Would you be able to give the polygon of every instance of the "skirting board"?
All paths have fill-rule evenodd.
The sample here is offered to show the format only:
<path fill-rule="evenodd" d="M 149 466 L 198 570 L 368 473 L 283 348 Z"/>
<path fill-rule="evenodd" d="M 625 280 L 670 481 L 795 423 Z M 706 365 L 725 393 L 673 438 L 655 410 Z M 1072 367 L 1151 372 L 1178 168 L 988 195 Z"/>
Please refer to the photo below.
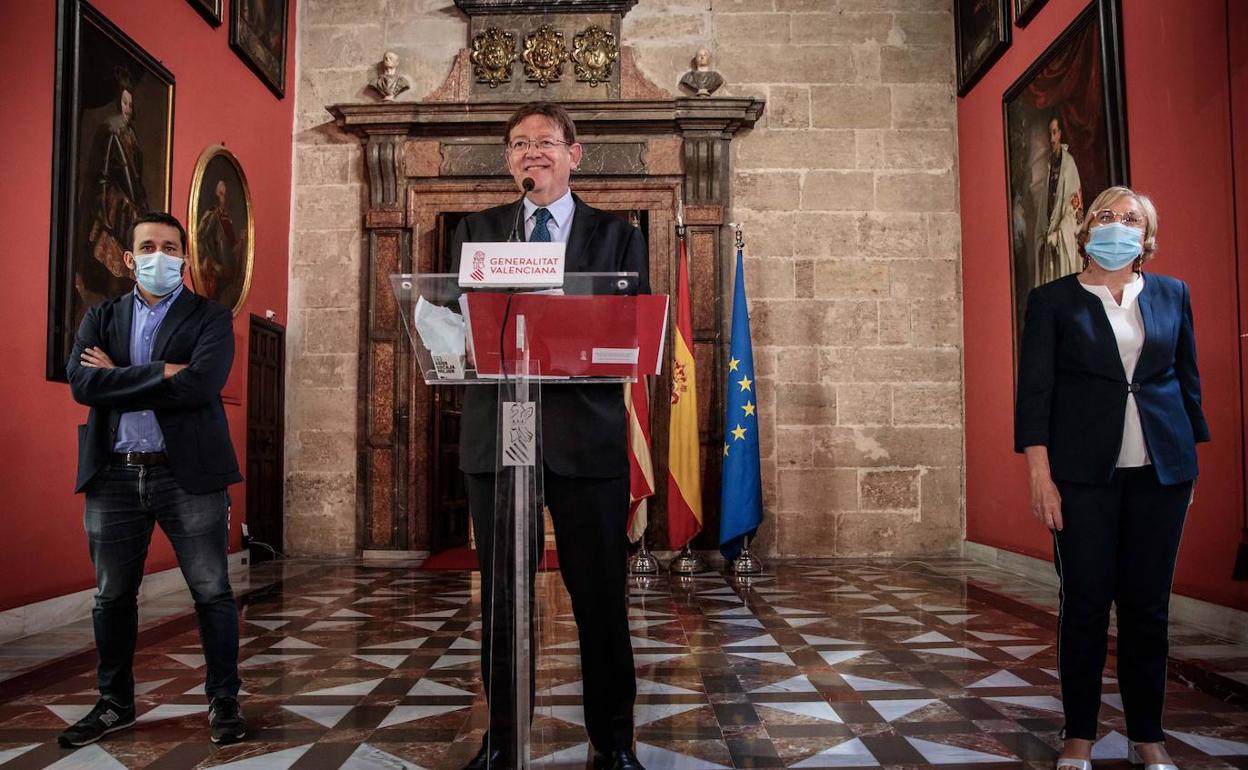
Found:
<path fill-rule="evenodd" d="M 89 617 L 94 604 L 95 587 L 17 607 L 0 612 L 0 644 L 6 643 Z M 186 588 L 186 582 L 177 566 L 145 575 L 141 586 L 139 600 L 141 608 L 143 602 Z M 249 562 L 249 553 L 244 550 L 229 554 L 228 558 L 231 578 L 239 571 L 244 570 Z"/>
<path fill-rule="evenodd" d="M 1213 635 L 1242 644 L 1248 643 L 1248 612 L 1177 594 L 1171 594 L 1170 617 L 1172 621 L 1197 628 Z M 963 541 L 963 554 L 965 558 L 1001 568 L 1057 590 L 1058 581 L 1053 564 L 1049 561 L 970 541 Z"/>

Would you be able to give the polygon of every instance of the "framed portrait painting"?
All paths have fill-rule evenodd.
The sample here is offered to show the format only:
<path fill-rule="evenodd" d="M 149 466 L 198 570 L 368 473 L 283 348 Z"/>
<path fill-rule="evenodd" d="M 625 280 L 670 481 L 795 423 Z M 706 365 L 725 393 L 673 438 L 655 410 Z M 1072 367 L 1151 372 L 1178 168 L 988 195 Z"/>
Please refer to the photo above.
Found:
<path fill-rule="evenodd" d="M 957 61 L 957 96 L 965 96 L 1010 45 L 1011 33 L 1009 18 L 1009 0 L 954 0 L 956 57 Z"/>
<path fill-rule="evenodd" d="M 1032 288 L 1083 269 L 1075 236 L 1088 204 L 1108 186 L 1128 183 L 1119 0 L 1094 0 L 1005 93 L 1003 98 L 1015 359 L 1027 296 Z"/>
<path fill-rule="evenodd" d="M 225 305 L 236 315 L 243 306 L 250 288 L 254 253 L 254 216 L 252 200 L 246 177 L 237 158 L 225 147 L 217 145 L 205 149 L 197 162 L 192 181 L 188 213 L 188 246 L 191 277 L 196 293 Z"/>
<path fill-rule="evenodd" d="M 59 0 L 58 13 L 53 140 L 53 196 L 50 241 L 50 267 L 46 375 L 51 380 L 66 381 L 65 366 L 79 322 L 90 306 L 130 290 L 135 284 L 123 258 L 129 228 L 136 218 L 153 211 L 168 211 L 170 202 L 174 96 L 174 76 L 92 6 L 81 0 Z"/>
<path fill-rule="evenodd" d="M 216 27 L 220 26 L 223 20 L 222 5 L 224 0 L 187 0 L 212 26 Z"/>
<path fill-rule="evenodd" d="M 286 72 L 288 0 L 233 0 L 230 5 L 229 43 L 231 47 L 279 99 L 284 97 Z"/>
<path fill-rule="evenodd" d="M 1048 0 L 1012 0 L 1014 4 L 1014 9 L 1015 23 L 1020 27 L 1024 27 Z"/>

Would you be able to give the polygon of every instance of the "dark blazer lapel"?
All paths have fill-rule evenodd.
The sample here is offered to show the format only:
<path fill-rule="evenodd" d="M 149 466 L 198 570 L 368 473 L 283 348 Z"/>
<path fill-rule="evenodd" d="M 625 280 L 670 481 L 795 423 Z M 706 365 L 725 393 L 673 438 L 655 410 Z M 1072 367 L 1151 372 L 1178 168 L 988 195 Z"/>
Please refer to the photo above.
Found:
<path fill-rule="evenodd" d="M 1102 298 L 1083 287 L 1075 274 L 1069 277 L 1071 290 L 1081 296 L 1089 306 L 1091 322 L 1095 328 L 1089 330 L 1096 350 L 1096 358 L 1104 364 L 1106 373 L 1126 383 L 1126 375 L 1112 326 L 1106 314 Z"/>
<path fill-rule="evenodd" d="M 1138 382 L 1145 374 L 1153 371 L 1152 362 L 1156 354 L 1160 352 L 1160 347 L 1166 343 L 1158 327 L 1153 303 L 1157 281 L 1148 279 L 1141 273 L 1139 280 L 1144 280 L 1144 284 L 1137 298 L 1140 308 L 1144 331 L 1144 339 L 1139 360 L 1136 367 L 1135 378 Z"/>
<path fill-rule="evenodd" d="M 583 271 L 585 266 L 585 253 L 598 225 L 598 213 L 578 197 L 573 195 L 575 210 L 565 252 L 565 272 Z"/>
<path fill-rule="evenodd" d="M 116 366 L 129 366 L 131 362 L 130 355 L 130 341 L 133 318 L 134 291 L 131 291 L 117 300 L 109 330 L 110 357 Z"/>
<path fill-rule="evenodd" d="M 185 319 L 190 315 L 196 304 L 197 296 L 192 293 L 189 288 L 183 288 L 182 292 L 174 302 L 161 324 L 154 342 L 152 352 L 152 361 L 163 360 L 165 350 L 173 334 Z"/>

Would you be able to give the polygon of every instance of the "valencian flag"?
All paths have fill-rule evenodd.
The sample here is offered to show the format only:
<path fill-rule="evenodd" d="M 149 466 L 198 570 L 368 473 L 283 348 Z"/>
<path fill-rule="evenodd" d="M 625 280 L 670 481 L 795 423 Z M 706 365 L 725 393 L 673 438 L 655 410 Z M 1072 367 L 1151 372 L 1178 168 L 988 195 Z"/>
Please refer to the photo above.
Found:
<path fill-rule="evenodd" d="M 671 399 L 667 488 L 667 506 L 670 548 L 677 550 L 688 543 L 700 532 L 703 520 L 700 475 L 695 363 L 693 341 L 687 252 L 685 240 L 682 236 L 679 240 L 677 314 L 671 377 Z"/>
<path fill-rule="evenodd" d="M 639 376 L 636 381 L 625 385 L 625 405 L 629 427 L 628 436 L 630 475 L 630 502 L 627 534 L 630 542 L 637 542 L 644 534 L 648 521 L 647 498 L 655 493 L 654 475 L 651 454 L 651 449 L 648 387 L 645 376 Z"/>
<path fill-rule="evenodd" d="M 726 559 L 735 558 L 740 551 L 745 537 L 752 537 L 763 519 L 759 452 L 758 407 L 755 388 L 751 338 L 743 271 L 743 247 L 738 240 L 731 330 L 730 357 L 727 376 L 725 432 L 722 469 L 720 551 Z"/>

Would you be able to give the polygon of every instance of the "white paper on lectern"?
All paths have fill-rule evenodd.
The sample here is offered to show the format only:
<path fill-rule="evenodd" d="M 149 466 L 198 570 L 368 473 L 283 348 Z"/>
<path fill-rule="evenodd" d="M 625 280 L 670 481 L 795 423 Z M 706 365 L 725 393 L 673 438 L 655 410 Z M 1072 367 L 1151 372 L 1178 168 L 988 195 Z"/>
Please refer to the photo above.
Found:
<path fill-rule="evenodd" d="M 467 242 L 462 245 L 458 279 L 460 287 L 562 287 L 564 280 L 566 244 L 559 242 Z"/>
<path fill-rule="evenodd" d="M 413 312 L 413 324 L 422 342 L 431 355 L 439 379 L 464 379 L 464 364 L 467 330 L 464 317 L 450 309 L 430 303 L 419 297 Z"/>

